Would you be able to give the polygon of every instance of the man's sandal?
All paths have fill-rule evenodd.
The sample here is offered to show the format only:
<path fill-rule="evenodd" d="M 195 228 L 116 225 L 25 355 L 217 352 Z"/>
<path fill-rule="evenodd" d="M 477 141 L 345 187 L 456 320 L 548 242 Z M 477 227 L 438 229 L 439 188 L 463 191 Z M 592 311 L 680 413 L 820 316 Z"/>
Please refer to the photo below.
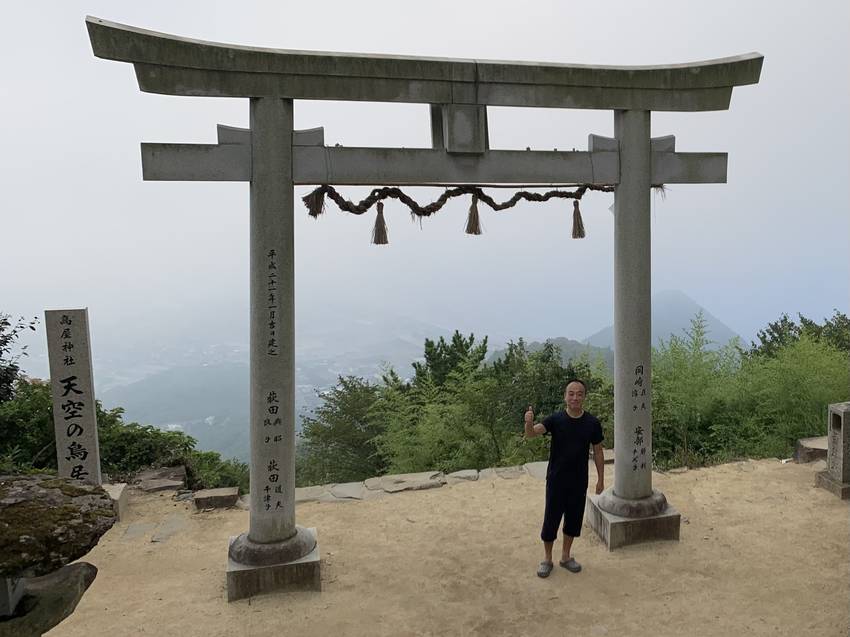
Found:
<path fill-rule="evenodd" d="M 553 569 L 553 563 L 548 561 L 544 561 L 540 563 L 537 571 L 537 575 L 542 578 L 548 577 L 551 573 Z"/>
<path fill-rule="evenodd" d="M 580 572 L 582 568 L 580 564 L 573 558 L 568 559 L 570 560 L 564 561 L 559 561 L 559 565 L 564 568 L 565 568 L 571 572 L 576 573 Z"/>

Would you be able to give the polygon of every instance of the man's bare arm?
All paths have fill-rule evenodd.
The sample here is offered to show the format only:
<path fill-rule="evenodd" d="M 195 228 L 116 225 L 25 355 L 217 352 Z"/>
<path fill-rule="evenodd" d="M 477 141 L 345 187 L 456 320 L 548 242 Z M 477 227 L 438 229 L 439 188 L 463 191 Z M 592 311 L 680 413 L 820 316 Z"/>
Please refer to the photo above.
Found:
<path fill-rule="evenodd" d="M 597 472 L 598 478 L 596 493 L 600 493 L 604 487 L 604 452 L 601 444 L 593 444 L 593 457 Z"/>
<path fill-rule="evenodd" d="M 543 434 L 546 432 L 546 428 L 540 423 L 534 423 L 534 415 L 532 407 L 530 405 L 525 413 L 524 432 L 526 438 L 532 438 Z"/>

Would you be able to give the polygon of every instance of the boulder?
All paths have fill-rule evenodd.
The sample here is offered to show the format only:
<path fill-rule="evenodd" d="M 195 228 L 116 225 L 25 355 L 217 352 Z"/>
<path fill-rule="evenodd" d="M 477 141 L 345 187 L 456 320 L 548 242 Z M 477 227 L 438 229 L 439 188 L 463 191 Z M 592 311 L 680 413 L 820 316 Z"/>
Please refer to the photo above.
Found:
<path fill-rule="evenodd" d="M 496 475 L 504 479 L 515 479 L 525 475 L 526 472 L 523 465 L 516 465 L 518 466 L 496 467 L 495 470 Z"/>
<path fill-rule="evenodd" d="M 88 553 L 97 543 L 99 539 L 115 522 L 116 514 L 112 499 L 101 487 L 74 480 L 47 475 L 30 475 L 26 476 L 0 476 L 0 577 L 35 577 L 52 572 Z"/>
<path fill-rule="evenodd" d="M 73 612 L 84 593 L 94 580 L 98 569 L 85 561 L 65 566 L 47 575 L 25 580 L 24 593 L 13 616 L 0 621 L 0 637 L 16 637 L 39 636 L 53 628 Z"/>

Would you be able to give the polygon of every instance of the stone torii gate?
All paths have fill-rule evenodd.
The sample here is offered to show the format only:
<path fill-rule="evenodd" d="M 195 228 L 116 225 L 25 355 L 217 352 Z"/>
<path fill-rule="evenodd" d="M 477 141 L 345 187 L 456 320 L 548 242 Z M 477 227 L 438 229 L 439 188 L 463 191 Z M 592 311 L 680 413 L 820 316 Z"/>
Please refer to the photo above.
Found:
<path fill-rule="evenodd" d="M 142 144 L 143 177 L 148 180 L 250 181 L 250 377 L 251 483 L 249 531 L 230 540 L 227 573 L 228 601 L 276 588 L 320 588 L 320 562 L 315 530 L 296 526 L 294 512 L 294 185 L 529 184 L 575 183 L 615 186 L 615 478 L 613 487 L 589 499 L 588 519 L 610 548 L 647 539 L 679 539 L 679 515 L 651 485 L 650 187 L 661 183 L 726 183 L 726 153 L 676 153 L 674 137 L 650 138 L 650 111 L 703 111 L 728 109 L 733 87 L 758 82 L 764 56 L 754 53 L 716 60 L 669 66 L 614 67 L 387 56 L 262 49 L 185 39 L 88 17 L 87 28 L 95 57 L 133 63 L 141 91 L 170 95 L 250 98 L 250 130 L 218 126 L 218 144 Z M 294 99 L 424 103 L 431 105 L 432 149 L 325 147 L 322 129 L 293 131 Z M 546 152 L 489 149 L 486 106 L 600 109 L 614 110 L 615 138 L 590 135 L 588 151 Z"/>

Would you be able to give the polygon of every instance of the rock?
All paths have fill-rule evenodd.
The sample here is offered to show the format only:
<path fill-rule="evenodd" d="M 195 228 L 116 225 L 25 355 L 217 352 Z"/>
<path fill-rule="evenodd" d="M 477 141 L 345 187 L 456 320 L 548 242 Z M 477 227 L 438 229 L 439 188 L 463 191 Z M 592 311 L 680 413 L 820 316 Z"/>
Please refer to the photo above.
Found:
<path fill-rule="evenodd" d="M 99 539 L 115 523 L 116 515 L 111 498 L 101 487 L 74 480 L 47 475 L 0 476 L 0 577 L 32 577 L 47 574 L 85 555 L 96 545 Z"/>
<path fill-rule="evenodd" d="M 155 469 L 151 469 L 140 472 L 135 476 L 135 486 L 146 492 L 155 492 L 165 490 L 183 490 L 186 486 L 186 471 L 184 465 L 180 465 L 173 467 L 167 467 Z"/>
<path fill-rule="evenodd" d="M 672 474 L 681 474 L 686 472 L 690 470 L 689 469 L 686 465 L 682 467 L 678 467 L 670 469 L 669 469 L 667 473 Z"/>
<path fill-rule="evenodd" d="M 17 607 L 15 615 L 10 618 L 0 622 L 0 637 L 16 637 L 39 636 L 53 628 L 72 613 L 87 589 L 95 579 L 98 569 L 85 561 L 65 566 L 47 575 L 26 579 L 24 595 Z"/>
<path fill-rule="evenodd" d="M 237 508 L 247 511 L 251 510 L 250 509 L 250 494 L 245 494 L 238 499 L 236 504 Z"/>
<path fill-rule="evenodd" d="M 453 472 L 447 475 L 446 478 L 449 484 L 454 484 L 458 482 L 473 481 L 477 481 L 479 477 L 479 471 L 472 469 L 468 469 L 466 470 L 461 470 Z"/>
<path fill-rule="evenodd" d="M 533 462 L 527 463 L 523 466 L 526 472 L 533 477 L 540 480 L 545 480 L 548 467 L 548 461 L 540 461 L 538 462 Z"/>
<path fill-rule="evenodd" d="M 193 498 L 195 506 L 199 509 L 210 508 L 228 508 L 235 505 L 239 497 L 239 491 L 238 487 L 224 487 L 222 488 L 208 489 L 195 492 Z"/>
<path fill-rule="evenodd" d="M 394 493 L 407 490 L 419 490 L 440 487 L 446 482 L 445 477 L 441 472 L 435 471 L 425 472 L 405 474 L 395 474 L 382 476 L 368 479 L 365 483 L 366 488 L 373 490 L 380 490 L 390 493 Z"/>
<path fill-rule="evenodd" d="M 828 436 L 820 436 L 816 437 L 805 438 L 797 440 L 794 456 L 794 460 L 798 463 L 805 463 L 812 462 L 819 459 L 826 459 L 828 451 Z"/>
<path fill-rule="evenodd" d="M 479 471 L 479 480 L 492 479 L 497 477 L 495 468 L 486 468 Z"/>

